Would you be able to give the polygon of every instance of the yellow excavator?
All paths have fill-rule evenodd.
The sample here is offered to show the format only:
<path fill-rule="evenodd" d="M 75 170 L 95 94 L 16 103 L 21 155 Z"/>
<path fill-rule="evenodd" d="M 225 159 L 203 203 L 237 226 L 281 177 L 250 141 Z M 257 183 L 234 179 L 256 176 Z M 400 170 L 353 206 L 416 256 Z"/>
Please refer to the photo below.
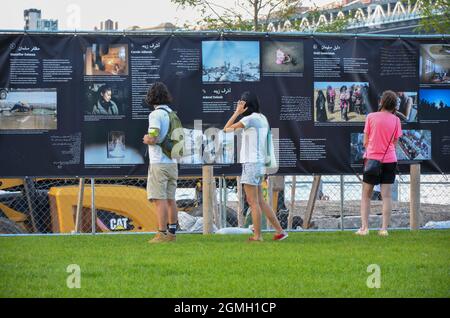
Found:
<path fill-rule="evenodd" d="M 75 223 L 79 185 L 66 185 L 68 180 L 60 179 L 54 180 L 53 185 L 47 189 L 40 189 L 39 183 L 48 183 L 48 179 L 38 179 L 34 180 L 27 178 L 23 179 L 0 179 L 0 233 L 71 233 L 75 231 Z M 96 184 L 95 188 L 96 226 L 96 232 L 125 231 L 153 231 L 157 229 L 157 223 L 154 204 L 147 200 L 145 189 L 139 186 L 125 185 Z M 81 232 L 90 232 L 92 227 L 91 208 L 91 188 L 86 184 L 84 192 L 80 229 Z"/>
<path fill-rule="evenodd" d="M 91 192 L 91 186 L 86 184 L 84 188 L 83 202 L 79 217 L 79 228 L 76 229 L 76 218 L 79 188 L 78 179 L 37 179 L 26 178 L 22 179 L 0 179 L 0 234 L 43 233 L 72 233 L 77 232 L 86 233 L 92 231 Z M 96 179 L 95 190 L 95 226 L 96 232 L 116 232 L 121 231 L 142 232 L 157 231 L 157 221 L 154 203 L 148 201 L 144 181 L 127 177 L 127 179 Z M 178 210 L 186 212 L 196 217 L 202 216 L 201 195 L 202 184 L 200 178 L 193 177 L 179 181 L 179 187 L 187 187 L 191 189 L 188 193 L 195 193 L 194 197 L 177 200 Z M 226 213 L 227 226 L 237 226 L 237 212 L 228 207 Z M 232 188 L 236 182 L 236 178 L 231 178 Z"/>

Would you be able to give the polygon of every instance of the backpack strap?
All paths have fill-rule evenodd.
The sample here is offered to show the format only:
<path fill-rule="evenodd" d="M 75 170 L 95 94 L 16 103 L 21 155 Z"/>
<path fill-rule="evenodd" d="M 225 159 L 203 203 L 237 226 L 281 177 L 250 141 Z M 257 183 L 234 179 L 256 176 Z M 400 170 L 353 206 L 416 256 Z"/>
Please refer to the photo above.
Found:
<path fill-rule="evenodd" d="M 156 145 L 160 145 L 164 143 L 164 142 L 168 137 L 170 130 L 170 112 L 164 107 L 159 107 L 161 108 L 156 108 L 155 111 L 158 110 L 162 110 L 166 112 L 168 114 L 169 118 L 169 125 L 168 130 L 165 137 L 161 141 L 161 142 Z"/>
<path fill-rule="evenodd" d="M 398 123 L 397 117 L 395 117 L 396 123 L 395 128 L 393 132 L 387 147 L 385 152 L 382 158 L 381 163 L 383 163 L 383 161 L 392 142 L 393 142 L 396 131 L 397 131 Z"/>
<path fill-rule="evenodd" d="M 166 112 L 167 114 L 171 114 L 170 113 L 165 107 L 161 107 L 159 108 L 154 109 L 157 110 L 162 110 Z M 172 109 L 171 111 L 173 111 Z"/>

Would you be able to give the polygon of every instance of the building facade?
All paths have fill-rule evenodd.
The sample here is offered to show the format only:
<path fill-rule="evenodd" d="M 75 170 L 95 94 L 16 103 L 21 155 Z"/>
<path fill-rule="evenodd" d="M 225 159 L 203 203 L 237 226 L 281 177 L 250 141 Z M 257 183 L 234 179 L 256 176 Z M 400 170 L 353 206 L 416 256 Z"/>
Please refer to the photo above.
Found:
<path fill-rule="evenodd" d="M 96 31 L 118 31 L 118 22 L 110 19 L 105 20 L 107 21 L 101 21 L 100 23 L 100 27 L 95 26 L 94 29 Z"/>
<path fill-rule="evenodd" d="M 41 10 L 32 8 L 33 9 L 24 10 L 24 17 L 25 23 L 24 30 L 37 31 L 58 31 L 58 20 L 50 19 L 42 19 L 41 14 Z"/>

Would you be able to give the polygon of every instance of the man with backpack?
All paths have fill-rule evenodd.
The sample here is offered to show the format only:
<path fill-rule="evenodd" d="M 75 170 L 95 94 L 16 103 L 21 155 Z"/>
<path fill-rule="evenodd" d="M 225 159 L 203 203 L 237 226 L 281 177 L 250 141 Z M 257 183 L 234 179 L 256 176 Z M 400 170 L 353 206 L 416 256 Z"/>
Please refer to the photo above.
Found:
<path fill-rule="evenodd" d="M 154 238 L 148 242 L 153 243 L 172 242 L 176 241 L 176 233 L 178 213 L 175 198 L 178 175 L 177 159 L 182 153 L 178 141 L 183 140 L 183 130 L 179 119 L 176 114 L 168 105 L 172 103 L 172 98 L 165 84 L 156 81 L 149 89 L 146 98 L 147 104 L 155 109 L 149 116 L 149 125 L 148 134 L 144 135 L 143 139 L 143 143 L 148 145 L 150 162 L 149 167 L 147 185 L 147 195 L 149 200 L 155 202 L 158 221 L 158 231 Z"/>

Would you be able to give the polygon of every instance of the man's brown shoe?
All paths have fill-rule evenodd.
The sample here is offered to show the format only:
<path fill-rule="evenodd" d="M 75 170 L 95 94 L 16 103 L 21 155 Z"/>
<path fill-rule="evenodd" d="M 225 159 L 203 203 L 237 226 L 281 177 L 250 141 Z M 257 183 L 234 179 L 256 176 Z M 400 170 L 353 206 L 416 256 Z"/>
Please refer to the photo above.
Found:
<path fill-rule="evenodd" d="M 168 242 L 170 241 L 167 234 L 161 232 L 157 232 L 155 236 L 150 240 L 149 239 L 148 243 L 161 243 Z"/>

